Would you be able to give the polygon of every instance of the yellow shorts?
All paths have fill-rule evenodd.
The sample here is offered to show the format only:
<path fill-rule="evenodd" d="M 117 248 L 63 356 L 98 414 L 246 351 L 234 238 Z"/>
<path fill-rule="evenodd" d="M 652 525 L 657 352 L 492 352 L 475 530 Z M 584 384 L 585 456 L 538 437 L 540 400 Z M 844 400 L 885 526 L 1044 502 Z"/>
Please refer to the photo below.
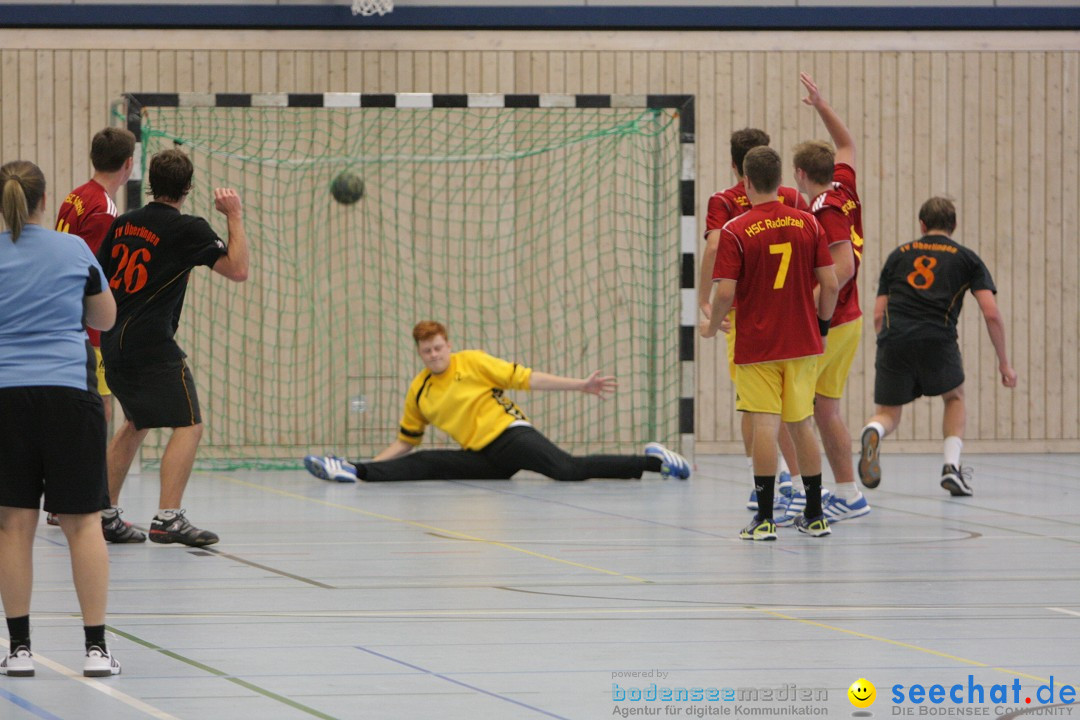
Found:
<path fill-rule="evenodd" d="M 97 371 L 96 369 L 99 395 L 104 396 L 110 395 L 112 394 L 105 380 L 105 371 L 101 352 L 100 348 L 96 347 L 94 349 L 97 362 Z"/>
<path fill-rule="evenodd" d="M 798 422 L 812 416 L 814 408 L 814 394 L 819 356 L 810 356 L 802 358 L 737 366 L 735 383 L 737 394 L 736 408 L 740 411 L 779 414 L 783 422 Z"/>
<path fill-rule="evenodd" d="M 854 320 L 830 329 L 826 339 L 824 355 L 820 356 L 816 393 L 825 397 L 837 399 L 842 397 L 848 380 L 849 372 L 860 343 L 862 327 L 862 316 Z"/>
<path fill-rule="evenodd" d="M 726 336 L 726 342 L 727 356 L 729 364 L 729 370 L 732 381 L 734 382 L 736 378 L 736 366 L 734 361 L 735 349 L 735 309 L 731 309 L 726 317 L 730 322 L 730 329 Z"/>

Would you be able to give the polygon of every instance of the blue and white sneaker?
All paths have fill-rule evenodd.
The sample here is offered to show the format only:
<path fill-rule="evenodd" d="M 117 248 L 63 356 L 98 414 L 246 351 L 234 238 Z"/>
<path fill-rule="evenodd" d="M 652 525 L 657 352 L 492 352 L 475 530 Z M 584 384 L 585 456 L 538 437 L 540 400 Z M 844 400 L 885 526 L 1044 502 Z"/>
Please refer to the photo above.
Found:
<path fill-rule="evenodd" d="M 308 455 L 303 460 L 306 469 L 313 475 L 324 480 L 345 483 L 356 483 L 358 479 L 355 466 L 342 458 L 335 456 L 322 456 Z"/>
<path fill-rule="evenodd" d="M 795 517 L 803 514 L 806 504 L 806 495 L 800 491 L 795 491 L 791 495 L 781 498 L 781 502 L 778 507 L 774 508 L 774 515 L 775 521 L 778 527 L 788 527 L 793 524 Z"/>
<path fill-rule="evenodd" d="M 783 507 L 774 509 L 774 515 L 775 521 L 778 527 L 788 527 L 792 525 L 796 516 L 803 514 L 805 510 L 807 498 L 804 492 L 796 491 L 783 499 Z M 829 491 L 822 487 L 822 506 L 824 507 L 830 496 Z"/>
<path fill-rule="evenodd" d="M 789 472 L 784 471 L 779 474 L 779 481 L 777 485 L 777 492 L 774 496 L 774 516 L 777 508 L 779 508 L 784 497 L 791 497 L 793 484 L 792 486 L 791 476 Z M 746 508 L 752 511 L 757 511 L 759 507 L 757 500 L 756 490 L 752 490 Z M 779 514 L 777 517 L 783 516 Z"/>
<path fill-rule="evenodd" d="M 857 518 L 868 514 L 872 511 L 865 497 L 861 493 L 858 499 L 850 501 L 844 499 L 831 492 L 828 497 L 823 499 L 822 509 L 824 517 L 832 524 L 843 520 Z"/>
<path fill-rule="evenodd" d="M 687 480 L 691 473 L 691 468 L 686 458 L 668 449 L 659 443 L 651 442 L 645 445 L 645 456 L 658 458 L 661 463 L 661 475 L 664 479 L 673 478 Z"/>

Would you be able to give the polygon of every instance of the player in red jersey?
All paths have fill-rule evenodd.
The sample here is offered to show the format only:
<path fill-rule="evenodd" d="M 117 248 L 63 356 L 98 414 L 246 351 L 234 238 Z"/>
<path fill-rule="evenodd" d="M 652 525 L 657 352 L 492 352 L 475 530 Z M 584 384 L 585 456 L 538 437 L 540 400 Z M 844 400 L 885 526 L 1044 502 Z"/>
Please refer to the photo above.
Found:
<path fill-rule="evenodd" d="M 838 285 L 823 231 L 812 215 L 775 201 L 782 166 L 779 155 L 768 147 L 758 147 L 748 152 L 744 161 L 747 193 L 754 207 L 722 228 L 714 276 L 717 286 L 709 320 L 700 325 L 703 337 L 714 337 L 733 301 L 738 303 L 741 329 L 735 345 L 737 408 L 752 415 L 755 487 L 760 505 L 754 519 L 739 535 L 746 540 L 774 540 L 776 535 L 772 504 L 777 464 L 776 442 L 782 421 L 787 425 L 794 440 L 807 491 L 806 513 L 794 522 L 799 531 L 818 537 L 832 532 L 821 512 L 821 478 L 819 449 L 810 423 L 817 377 L 817 363 L 836 303 Z M 820 289 L 815 303 L 815 280 Z"/>
<path fill-rule="evenodd" d="M 797 186 L 811 199 L 810 208 L 825 232 L 840 287 L 836 310 L 833 316 L 827 346 L 819 363 L 814 412 L 822 443 L 836 483 L 835 489 L 825 496 L 823 514 L 831 522 L 864 516 L 872 510 L 854 481 L 850 433 L 841 414 L 840 403 L 862 334 L 862 319 L 857 286 L 857 277 L 863 250 L 862 207 L 857 191 L 855 171 L 855 142 L 846 125 L 821 95 L 811 76 L 801 72 L 800 79 L 809 95 L 802 101 L 816 109 L 836 147 L 820 141 L 803 142 L 796 147 L 793 160 Z M 791 524 L 806 504 L 804 498 L 796 489 L 777 524 Z"/>
<path fill-rule="evenodd" d="M 86 242 L 92 253 L 96 253 L 118 212 L 113 198 L 129 179 L 133 168 L 133 156 L 136 143 L 134 135 L 126 129 L 110 127 L 98 132 L 92 139 L 90 157 L 94 172 L 91 179 L 68 194 L 59 209 L 56 224 L 57 231 L 78 235 Z M 88 327 L 87 332 L 97 360 L 97 389 L 102 398 L 106 424 L 112 422 L 112 394 L 106 382 L 100 347 L 100 331 Z M 124 524 L 116 517 L 105 518 L 103 514 L 103 523 L 115 525 L 113 534 L 129 532 L 129 524 Z M 51 525 L 60 525 L 55 514 L 47 513 L 47 522 Z"/>
<path fill-rule="evenodd" d="M 699 306 L 707 320 L 711 312 L 712 275 L 715 264 L 721 229 L 725 223 L 750 209 L 751 203 L 746 193 L 742 164 L 746 154 L 755 147 L 770 145 L 770 136 L 761 129 L 745 128 L 732 133 L 730 139 L 731 167 L 738 181 L 734 186 L 713 195 L 708 202 L 705 239 L 706 243 L 699 272 L 698 297 Z M 782 428 L 780 435 L 781 460 L 778 500 L 791 495 L 793 483 L 801 485 L 794 446 L 787 430 Z M 730 374 L 733 382 L 735 378 L 734 352 L 736 333 L 734 308 L 731 309 L 720 328 L 725 331 Z M 786 204 L 804 210 L 809 208 L 796 188 L 780 186 L 776 199 Z M 746 457 L 752 473 L 751 449 L 752 439 L 750 417 L 744 413 L 741 417 L 741 431 Z M 747 508 L 754 511 L 758 508 L 756 493 L 752 491 Z"/>
<path fill-rule="evenodd" d="M 90 157 L 94 173 L 89 181 L 71 191 L 59 208 L 56 225 L 58 231 L 77 235 L 85 241 L 92 252 L 96 253 L 118 212 L 113 198 L 129 179 L 133 169 L 133 157 L 136 141 L 134 135 L 126 129 L 110 127 L 98 132 L 92 139 Z M 88 327 L 88 334 L 98 359 L 98 389 L 104 401 L 106 422 L 110 422 L 112 412 L 111 393 L 105 381 L 100 349 L 100 332 Z"/>

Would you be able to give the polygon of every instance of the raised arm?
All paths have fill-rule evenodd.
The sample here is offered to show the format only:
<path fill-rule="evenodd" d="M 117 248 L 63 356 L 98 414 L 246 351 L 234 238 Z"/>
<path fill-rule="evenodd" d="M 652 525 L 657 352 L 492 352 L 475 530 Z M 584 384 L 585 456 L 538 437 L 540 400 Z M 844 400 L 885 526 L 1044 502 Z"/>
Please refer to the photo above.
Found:
<path fill-rule="evenodd" d="M 218 259 L 213 267 L 214 271 L 235 282 L 242 282 L 247 279 L 249 270 L 249 252 L 243 224 L 243 212 L 240 199 L 235 190 L 228 188 L 216 188 L 214 192 L 215 196 L 215 209 L 228 217 L 228 247 L 227 254 Z"/>
<path fill-rule="evenodd" d="M 855 142 L 847 127 L 842 120 L 820 94 L 819 90 L 812 77 L 808 73 L 800 72 L 800 80 L 809 94 L 802 101 L 815 108 L 822 120 L 836 148 L 835 162 L 848 164 L 854 168 L 855 160 Z"/>
<path fill-rule="evenodd" d="M 577 391 L 596 395 L 603 398 L 608 394 L 614 393 L 617 388 L 617 380 L 611 376 L 601 376 L 599 371 L 594 372 L 586 378 L 580 379 L 571 378 L 540 372 L 534 370 L 531 375 L 530 382 L 530 390 L 564 390 Z"/>
<path fill-rule="evenodd" d="M 984 318 L 990 338 L 995 350 L 999 363 L 999 369 L 1003 386 L 1011 388 L 1017 385 L 1018 375 L 1009 362 L 1006 349 L 1005 330 L 1004 322 L 995 300 L 994 293 L 989 290 L 977 290 L 973 292 Z"/>

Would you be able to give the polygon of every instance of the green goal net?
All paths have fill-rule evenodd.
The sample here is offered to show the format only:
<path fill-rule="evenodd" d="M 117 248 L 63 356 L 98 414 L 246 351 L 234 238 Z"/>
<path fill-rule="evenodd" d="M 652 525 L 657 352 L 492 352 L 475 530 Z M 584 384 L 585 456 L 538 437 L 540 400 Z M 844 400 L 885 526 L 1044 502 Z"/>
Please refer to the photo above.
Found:
<path fill-rule="evenodd" d="M 196 377 L 206 427 L 199 455 L 202 463 L 248 466 L 286 464 L 309 452 L 371 457 L 395 438 L 408 382 L 422 367 L 409 333 L 416 322 L 432 318 L 448 326 L 454 349 L 475 348 L 547 372 L 581 378 L 596 369 L 619 377 L 618 394 L 605 401 L 579 393 L 517 393 L 513 395 L 540 431 L 572 452 L 638 452 L 647 440 L 677 443 L 679 390 L 679 121 L 674 111 L 637 108 L 413 108 L 141 107 L 143 168 L 159 150 L 179 145 L 192 157 L 197 174 L 183 212 L 205 217 L 226 238 L 226 219 L 213 209 L 212 188 L 226 185 L 240 192 L 252 257 L 250 279 L 238 285 L 201 268 L 192 273 L 178 335 Z M 167 436 L 154 433 L 144 443 L 144 460 L 159 459 Z M 431 429 L 424 447 L 452 447 L 449 437 Z"/>

